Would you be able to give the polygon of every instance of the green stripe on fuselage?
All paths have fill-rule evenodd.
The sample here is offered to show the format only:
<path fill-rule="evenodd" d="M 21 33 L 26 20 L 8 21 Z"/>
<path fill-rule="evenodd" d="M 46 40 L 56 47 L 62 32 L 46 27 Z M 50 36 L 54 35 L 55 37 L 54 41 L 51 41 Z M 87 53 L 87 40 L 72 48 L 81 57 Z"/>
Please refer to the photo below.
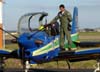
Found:
<path fill-rule="evenodd" d="M 73 34 L 71 36 L 72 41 L 76 42 L 77 40 L 78 42 L 79 34 L 77 33 Z M 67 48 L 68 48 L 68 41 L 66 39 L 64 47 Z M 73 43 L 72 42 L 71 48 L 76 48 L 76 45 Z"/>
<path fill-rule="evenodd" d="M 42 46 L 39 50 L 38 48 L 37 50 L 33 52 L 33 56 L 36 56 L 41 54 L 48 53 L 48 52 L 53 50 L 59 47 L 59 39 L 58 38 L 54 38 L 56 39 L 52 41 L 48 44 L 43 47 Z M 78 39 L 78 33 L 74 34 L 72 34 L 71 37 L 72 41 L 77 41 Z M 68 43 L 66 39 L 65 44 L 65 48 L 68 48 Z M 72 47 L 72 48 L 76 48 L 76 46 L 73 42 Z"/>

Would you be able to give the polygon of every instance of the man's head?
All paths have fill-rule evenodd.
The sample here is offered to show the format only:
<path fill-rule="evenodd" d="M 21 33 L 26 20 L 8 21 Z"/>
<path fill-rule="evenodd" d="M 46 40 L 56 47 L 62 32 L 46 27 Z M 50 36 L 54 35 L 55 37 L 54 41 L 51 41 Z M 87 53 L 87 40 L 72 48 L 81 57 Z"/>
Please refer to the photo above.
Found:
<path fill-rule="evenodd" d="M 59 7 L 59 8 L 62 13 L 65 9 L 65 7 L 62 3 Z"/>

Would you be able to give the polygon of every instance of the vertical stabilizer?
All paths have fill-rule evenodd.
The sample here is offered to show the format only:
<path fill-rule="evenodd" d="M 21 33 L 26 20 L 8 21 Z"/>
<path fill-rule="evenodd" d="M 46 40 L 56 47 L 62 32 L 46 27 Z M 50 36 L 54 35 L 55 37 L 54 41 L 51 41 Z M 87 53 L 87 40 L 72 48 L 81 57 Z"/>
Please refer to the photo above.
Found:
<path fill-rule="evenodd" d="M 72 24 L 71 33 L 72 34 L 78 33 L 78 8 L 76 7 L 74 7 L 73 16 Z"/>

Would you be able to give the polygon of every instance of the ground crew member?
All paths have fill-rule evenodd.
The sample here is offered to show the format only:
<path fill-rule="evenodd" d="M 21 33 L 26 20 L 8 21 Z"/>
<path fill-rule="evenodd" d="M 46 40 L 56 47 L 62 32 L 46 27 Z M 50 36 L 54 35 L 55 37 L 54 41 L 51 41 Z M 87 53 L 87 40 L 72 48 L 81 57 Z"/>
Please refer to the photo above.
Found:
<path fill-rule="evenodd" d="M 68 49 L 69 50 L 71 50 L 71 46 L 72 44 L 70 32 L 68 29 L 70 29 L 68 27 L 70 23 L 72 20 L 72 18 L 70 12 L 69 12 L 66 10 L 64 5 L 62 4 L 59 6 L 60 12 L 58 12 L 58 15 L 49 23 L 51 24 L 55 22 L 59 19 L 60 23 L 60 46 L 61 50 L 65 50 L 64 45 L 65 35 L 68 41 L 68 46 L 69 44 Z"/>

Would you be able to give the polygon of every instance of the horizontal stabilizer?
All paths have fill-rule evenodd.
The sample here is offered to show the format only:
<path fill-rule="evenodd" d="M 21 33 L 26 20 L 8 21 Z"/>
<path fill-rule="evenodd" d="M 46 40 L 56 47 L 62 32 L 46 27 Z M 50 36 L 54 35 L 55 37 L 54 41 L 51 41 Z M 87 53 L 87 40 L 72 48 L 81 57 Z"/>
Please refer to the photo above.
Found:
<path fill-rule="evenodd" d="M 66 60 L 66 59 L 70 61 L 71 62 L 83 61 L 88 60 L 94 60 L 100 58 L 100 48 L 94 48 L 92 49 L 86 49 L 78 50 L 74 52 L 70 52 L 70 54 L 68 51 L 60 53 L 58 56 L 58 57 L 55 58 L 55 60 Z"/>
<path fill-rule="evenodd" d="M 91 42 L 87 41 L 86 43 L 85 41 L 83 42 L 78 43 L 79 47 L 83 48 L 86 47 L 100 47 L 100 42 Z"/>
<path fill-rule="evenodd" d="M 0 50 L 0 57 L 3 56 L 4 57 L 8 56 L 11 52 L 7 50 Z"/>

